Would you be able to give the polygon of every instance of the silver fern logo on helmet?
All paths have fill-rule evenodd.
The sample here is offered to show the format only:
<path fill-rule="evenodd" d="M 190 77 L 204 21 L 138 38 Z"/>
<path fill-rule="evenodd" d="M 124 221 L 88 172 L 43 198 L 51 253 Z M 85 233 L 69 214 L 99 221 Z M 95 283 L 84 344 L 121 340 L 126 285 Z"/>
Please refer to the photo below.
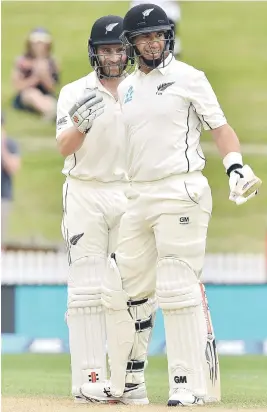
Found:
<path fill-rule="evenodd" d="M 112 31 L 114 27 L 118 25 L 120 23 L 112 23 L 108 25 L 107 25 L 105 29 L 106 29 L 106 33 L 104 34 L 108 34 L 107 33 Z"/>
<path fill-rule="evenodd" d="M 146 10 L 142 12 L 143 16 L 143 18 L 144 20 L 146 16 L 147 18 L 150 14 L 154 9 L 155 8 L 150 8 L 152 9 L 146 9 Z"/>

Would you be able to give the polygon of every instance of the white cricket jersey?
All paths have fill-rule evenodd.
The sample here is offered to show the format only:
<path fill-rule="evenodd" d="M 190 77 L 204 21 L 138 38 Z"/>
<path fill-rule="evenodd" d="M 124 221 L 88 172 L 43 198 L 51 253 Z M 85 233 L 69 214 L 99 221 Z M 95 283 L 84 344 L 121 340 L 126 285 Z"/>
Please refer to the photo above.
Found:
<path fill-rule="evenodd" d="M 209 130 L 223 125 L 227 123 L 213 90 L 204 73 L 182 62 L 175 60 L 172 56 L 168 56 L 165 67 L 159 67 L 146 74 L 137 69 L 133 74 L 129 76 L 120 84 L 118 89 L 124 123 L 127 131 L 128 151 L 128 171 L 129 179 L 137 182 L 158 180 L 173 175 L 203 170 L 205 163 L 205 159 L 200 144 L 200 137 L 202 129 Z"/>
<path fill-rule="evenodd" d="M 86 76 L 63 87 L 60 93 L 57 108 L 57 138 L 65 130 L 73 126 L 73 124 L 68 113 L 70 109 L 85 92 L 86 88 L 92 90 L 96 88 L 102 94 L 105 105 L 104 113 L 93 121 L 93 125 L 87 135 L 81 148 L 75 154 L 66 157 L 62 173 L 69 176 L 82 180 L 96 180 L 102 182 L 106 182 L 123 181 L 127 180 L 125 170 L 125 131 L 121 116 L 120 104 L 115 99 L 108 90 L 105 89 L 98 79 L 96 73 L 92 72 Z"/>

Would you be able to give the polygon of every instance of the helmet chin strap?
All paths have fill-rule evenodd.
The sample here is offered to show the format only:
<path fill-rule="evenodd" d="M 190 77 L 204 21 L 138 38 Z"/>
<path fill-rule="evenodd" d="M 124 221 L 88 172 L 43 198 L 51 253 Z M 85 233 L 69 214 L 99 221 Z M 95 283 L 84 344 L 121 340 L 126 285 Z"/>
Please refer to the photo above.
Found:
<path fill-rule="evenodd" d="M 97 74 L 99 78 L 100 79 L 104 79 L 102 78 L 109 79 L 118 79 L 122 77 L 123 77 L 123 71 L 120 71 L 119 74 L 115 75 L 106 74 L 101 66 L 101 68 L 98 67 L 97 70 Z"/>
<path fill-rule="evenodd" d="M 139 57 L 142 59 L 146 66 L 149 66 L 147 67 L 154 69 L 152 68 L 156 68 L 162 63 L 163 53 L 162 53 L 160 58 L 156 59 L 153 58 L 152 60 L 147 59 L 142 56 Z"/>
<path fill-rule="evenodd" d="M 147 67 L 153 69 L 157 68 L 163 61 L 164 59 L 164 54 L 167 49 L 168 51 L 168 45 L 166 44 L 162 52 L 160 57 L 156 59 L 153 58 L 152 60 L 148 59 L 145 58 L 140 52 L 136 46 L 134 46 L 133 45 L 136 56 L 140 59 L 138 60 L 142 60 Z"/>

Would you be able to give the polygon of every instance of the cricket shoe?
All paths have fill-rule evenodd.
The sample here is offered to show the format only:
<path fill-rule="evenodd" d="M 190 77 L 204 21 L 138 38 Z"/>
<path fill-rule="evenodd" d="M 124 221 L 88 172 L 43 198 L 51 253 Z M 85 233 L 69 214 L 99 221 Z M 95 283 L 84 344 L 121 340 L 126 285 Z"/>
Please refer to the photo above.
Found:
<path fill-rule="evenodd" d="M 186 389 L 175 389 L 173 394 L 170 397 L 168 401 L 167 406 L 191 406 L 204 405 L 205 402 L 204 402 L 203 398 L 198 397 L 192 394 L 192 392 Z"/>
<path fill-rule="evenodd" d="M 74 399 L 74 403 L 77 404 L 75 403 L 80 404 L 85 404 L 89 402 L 83 397 L 81 396 L 75 396 Z"/>
<path fill-rule="evenodd" d="M 82 396 L 88 401 L 94 403 L 115 404 L 144 405 L 150 404 L 147 395 L 145 383 L 139 384 L 126 384 L 124 392 L 121 397 L 114 397 L 110 391 L 110 386 L 106 383 L 87 383 L 83 384 L 80 391 Z"/>

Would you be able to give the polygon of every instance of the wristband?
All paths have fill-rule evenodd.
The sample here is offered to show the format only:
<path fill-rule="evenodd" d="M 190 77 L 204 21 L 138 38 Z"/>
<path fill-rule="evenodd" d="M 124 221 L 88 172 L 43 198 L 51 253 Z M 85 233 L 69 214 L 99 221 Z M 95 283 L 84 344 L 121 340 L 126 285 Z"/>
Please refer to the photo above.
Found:
<path fill-rule="evenodd" d="M 235 169 L 244 167 L 243 166 L 243 162 L 241 153 L 235 152 L 230 152 L 225 156 L 223 160 L 223 164 L 226 170 L 226 172 L 228 175 L 229 177 L 230 173 Z"/>

